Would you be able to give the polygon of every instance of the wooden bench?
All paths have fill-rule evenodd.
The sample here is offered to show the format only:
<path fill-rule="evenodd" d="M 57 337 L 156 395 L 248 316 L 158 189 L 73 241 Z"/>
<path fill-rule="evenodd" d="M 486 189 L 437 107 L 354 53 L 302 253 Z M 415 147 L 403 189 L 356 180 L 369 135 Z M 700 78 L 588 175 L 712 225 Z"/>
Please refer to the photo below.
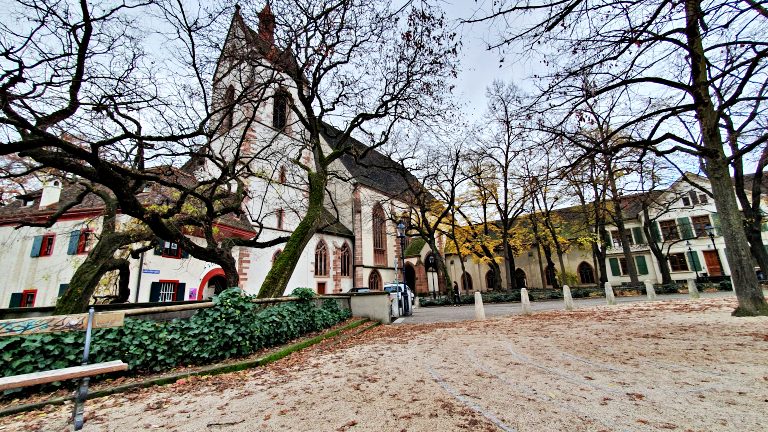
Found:
<path fill-rule="evenodd" d="M 81 430 L 84 419 L 84 403 L 87 398 L 89 380 L 91 376 L 112 372 L 127 370 L 128 365 L 119 360 L 92 364 L 88 364 L 88 359 L 90 348 L 92 329 L 97 328 L 120 327 L 124 322 L 124 313 L 103 313 L 95 314 L 92 307 L 87 314 L 65 315 L 58 316 L 38 317 L 0 321 L 0 336 L 13 336 L 66 331 L 86 331 L 82 365 L 78 366 L 11 376 L 0 378 L 0 390 L 4 390 L 72 379 L 81 379 L 81 383 L 75 393 L 75 405 L 73 415 L 74 430 Z"/>

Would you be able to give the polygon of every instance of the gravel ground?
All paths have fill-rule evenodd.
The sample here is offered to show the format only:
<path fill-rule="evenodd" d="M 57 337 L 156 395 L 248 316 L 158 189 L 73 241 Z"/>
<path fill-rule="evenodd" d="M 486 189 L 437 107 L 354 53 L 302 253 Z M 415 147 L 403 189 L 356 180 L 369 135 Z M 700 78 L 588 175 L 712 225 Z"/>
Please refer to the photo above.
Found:
<path fill-rule="evenodd" d="M 734 318 L 729 315 L 735 306 L 733 299 L 718 298 L 604 306 L 570 312 L 554 311 L 482 321 L 379 327 L 333 346 L 313 347 L 263 368 L 237 373 L 185 380 L 170 386 L 139 390 L 87 402 L 85 431 L 399 431 L 503 430 L 508 431 L 764 431 L 768 396 L 768 318 Z M 70 405 L 0 419 L 0 431 L 37 430 L 65 431 Z"/>

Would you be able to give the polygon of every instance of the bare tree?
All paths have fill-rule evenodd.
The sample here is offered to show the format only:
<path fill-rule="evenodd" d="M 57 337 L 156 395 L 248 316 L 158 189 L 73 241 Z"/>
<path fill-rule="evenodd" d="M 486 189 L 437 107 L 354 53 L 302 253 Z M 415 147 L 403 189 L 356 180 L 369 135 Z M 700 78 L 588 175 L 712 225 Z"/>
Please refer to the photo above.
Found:
<path fill-rule="evenodd" d="M 282 294 L 302 251 L 317 229 L 326 200 L 326 188 L 333 163 L 343 155 L 353 153 L 359 158 L 385 143 L 397 124 L 423 124 L 444 113 L 449 78 L 455 77 L 454 63 L 457 51 L 455 34 L 446 29 L 446 22 L 441 13 L 426 2 L 411 2 L 399 9 L 392 9 L 387 1 L 337 0 L 292 0 L 272 5 L 275 21 L 275 45 L 284 48 L 287 56 L 280 85 L 294 90 L 290 111 L 302 131 L 299 139 L 306 158 L 295 157 L 294 162 L 303 172 L 306 178 L 308 197 L 305 213 L 264 281 L 259 296 L 268 297 Z M 356 155 L 352 134 L 367 135 L 367 149 Z"/>
<path fill-rule="evenodd" d="M 500 21 L 514 14 L 534 13 L 529 25 L 521 27 L 506 27 L 506 32 L 494 46 L 524 47 L 530 51 L 555 50 L 559 55 L 546 60 L 552 71 L 543 82 L 542 100 L 544 109 L 557 108 L 560 112 L 556 123 L 567 125 L 586 102 L 603 94 L 618 91 L 623 99 L 621 120 L 607 138 L 611 148 L 637 147 L 660 154 L 681 153 L 701 158 L 703 169 L 710 182 L 716 207 L 720 216 L 728 261 L 732 268 L 732 278 L 739 305 L 734 315 L 768 315 L 768 306 L 757 282 L 729 170 L 734 158 L 751 152 L 763 143 L 764 139 L 740 141 L 736 152 L 726 147 L 721 126 L 724 113 L 729 110 L 745 113 L 757 104 L 764 107 L 768 52 L 762 33 L 768 17 L 762 4 L 738 1 L 706 2 L 695 0 L 676 2 L 669 0 L 637 0 L 619 4 L 578 0 L 566 1 L 543 0 L 534 2 L 510 0 L 494 2 L 487 14 L 473 21 Z M 583 92 L 583 78 L 589 76 L 589 92 Z M 614 142 L 613 137 L 643 137 Z M 725 79 L 729 85 L 712 88 Z"/>
<path fill-rule="evenodd" d="M 281 295 L 305 244 L 316 231 L 323 208 L 329 166 L 343 154 L 350 153 L 352 132 L 369 135 L 373 147 L 385 141 L 397 121 L 420 122 L 439 110 L 458 46 L 453 34 L 445 30 L 442 16 L 425 3 L 411 3 L 400 9 L 390 9 L 388 2 L 290 0 L 262 10 L 258 33 L 246 26 L 239 10 L 225 9 L 165 0 L 71 4 L 34 1 L 13 3 L 0 21 L 5 36 L 1 43 L 0 105 L 4 155 L 19 155 L 35 169 L 54 168 L 107 188 L 122 212 L 140 221 L 165 240 L 176 242 L 194 257 L 221 265 L 230 287 L 239 283 L 232 247 L 268 247 L 288 241 L 265 283 L 261 296 Z M 270 175 L 277 159 L 299 172 L 294 186 L 308 193 L 309 202 L 293 235 L 261 239 L 271 203 L 259 204 L 267 195 L 258 193 L 275 182 Z M 246 213 L 258 234 L 252 238 L 220 238 L 216 227 L 222 217 L 239 217 Z M 281 98 L 288 108 L 281 128 L 260 137 L 262 114 Z M 137 198 L 138 192 L 152 183 L 170 191 L 163 205 L 147 206 Z M 333 136 L 334 148 L 323 147 L 323 137 Z M 192 176 L 172 175 L 171 164 Z M 187 232 L 205 240 L 200 245 Z M 230 93 L 224 82 L 238 89 Z M 254 188 L 257 179 L 267 186 Z"/>
<path fill-rule="evenodd" d="M 0 106 L 4 157 L 22 157 L 31 172 L 52 168 L 75 175 L 85 183 L 104 186 L 110 195 L 108 208 L 114 205 L 166 240 L 175 242 L 197 258 L 215 263 L 224 268 L 230 287 L 238 283 L 237 267 L 231 251 L 233 246 L 267 247 L 286 240 L 279 238 L 262 243 L 258 239 L 222 238 L 216 234 L 219 221 L 226 216 L 237 217 L 242 213 L 241 202 L 248 196 L 243 175 L 249 161 L 242 158 L 219 159 L 209 145 L 220 132 L 224 121 L 239 103 L 250 102 L 240 98 L 224 104 L 213 104 L 210 87 L 218 53 L 210 49 L 212 35 L 219 34 L 223 12 L 170 2 L 138 2 L 77 3 L 14 2 L 0 21 L 3 36 L 0 60 L 5 67 L 0 78 Z M 166 191 L 166 201 L 149 206 L 139 198 L 141 190 L 154 184 Z M 194 171 L 207 163 L 219 166 L 219 176 L 195 177 Z M 205 240 L 198 245 L 187 232 Z M 115 258 L 106 252 L 99 258 L 108 261 Z"/>
<path fill-rule="evenodd" d="M 518 289 L 514 272 L 516 267 L 514 257 L 516 251 L 512 244 L 512 232 L 518 218 L 524 212 L 528 197 L 523 186 L 525 177 L 518 174 L 519 169 L 527 155 L 526 150 L 532 145 L 526 138 L 521 122 L 525 122 L 525 116 L 521 112 L 524 96 L 514 84 L 507 84 L 501 81 L 496 81 L 486 90 L 487 106 L 486 120 L 480 127 L 483 132 L 479 136 L 479 148 L 475 151 L 478 162 L 482 164 L 482 170 L 491 170 L 492 176 L 489 182 L 488 175 L 473 177 L 476 189 L 485 189 L 494 208 L 494 213 L 497 218 L 498 230 L 501 237 L 501 250 L 507 289 Z"/>

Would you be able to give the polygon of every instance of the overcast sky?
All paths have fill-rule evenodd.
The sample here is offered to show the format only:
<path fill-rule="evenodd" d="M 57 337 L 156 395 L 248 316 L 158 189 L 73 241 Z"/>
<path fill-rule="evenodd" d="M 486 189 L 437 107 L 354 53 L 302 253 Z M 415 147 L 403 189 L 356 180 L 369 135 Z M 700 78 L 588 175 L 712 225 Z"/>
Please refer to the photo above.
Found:
<path fill-rule="evenodd" d="M 460 71 L 455 94 L 459 102 L 466 105 L 464 111 L 468 116 L 467 120 L 475 120 L 485 111 L 485 90 L 496 79 L 514 83 L 522 89 L 530 89 L 530 82 L 529 77 L 535 73 L 539 62 L 512 53 L 502 54 L 495 50 L 490 52 L 487 48 L 488 42 L 498 40 L 499 32 L 505 29 L 495 28 L 488 23 L 468 25 L 458 25 L 459 20 L 474 17 L 483 16 L 482 9 L 487 2 L 486 0 L 444 0 L 443 7 L 448 17 L 457 22 L 456 31 L 461 35 L 462 45 Z"/>

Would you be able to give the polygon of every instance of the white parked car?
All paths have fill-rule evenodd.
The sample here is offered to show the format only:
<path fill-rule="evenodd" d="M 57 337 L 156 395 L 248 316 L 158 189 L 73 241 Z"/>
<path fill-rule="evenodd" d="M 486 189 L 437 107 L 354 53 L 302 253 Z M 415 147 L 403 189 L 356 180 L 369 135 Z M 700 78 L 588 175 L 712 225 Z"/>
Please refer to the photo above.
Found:
<path fill-rule="evenodd" d="M 415 302 L 415 296 L 411 289 L 406 285 L 401 283 L 397 284 L 390 284 L 384 285 L 383 290 L 389 293 L 393 293 L 398 292 L 398 301 L 400 301 L 403 294 L 405 294 L 410 301 L 413 306 Z"/>

